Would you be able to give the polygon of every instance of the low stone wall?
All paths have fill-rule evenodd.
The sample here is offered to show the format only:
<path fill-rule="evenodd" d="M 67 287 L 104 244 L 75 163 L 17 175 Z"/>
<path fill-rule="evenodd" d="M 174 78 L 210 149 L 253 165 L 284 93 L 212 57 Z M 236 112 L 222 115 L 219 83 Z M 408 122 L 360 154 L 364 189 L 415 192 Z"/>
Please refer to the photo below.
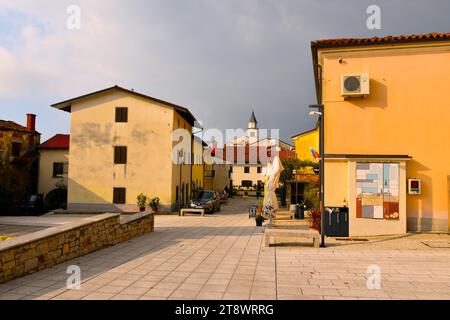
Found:
<path fill-rule="evenodd" d="M 128 240 L 146 233 L 153 232 L 154 228 L 154 215 L 148 211 L 124 217 L 119 214 L 102 214 L 79 220 L 75 222 L 46 229 L 5 241 L 0 244 L 0 283 L 38 271 L 106 247 Z"/>

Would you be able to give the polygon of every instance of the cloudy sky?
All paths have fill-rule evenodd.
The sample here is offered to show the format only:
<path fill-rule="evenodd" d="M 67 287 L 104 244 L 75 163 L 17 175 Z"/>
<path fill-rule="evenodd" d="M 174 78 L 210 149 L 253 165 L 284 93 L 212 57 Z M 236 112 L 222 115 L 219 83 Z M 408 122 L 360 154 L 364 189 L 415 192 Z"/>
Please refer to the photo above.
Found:
<path fill-rule="evenodd" d="M 292 135 L 313 127 L 314 120 L 307 115 L 307 105 L 315 102 L 310 47 L 311 40 L 338 37 L 361 37 L 434 32 L 450 32 L 450 1 L 390 0 L 386 1 L 366 0 L 343 1 L 320 0 L 111 0 L 0 0 L 0 118 L 25 124 L 25 112 L 38 114 L 37 125 L 45 140 L 56 133 L 69 133 L 69 114 L 49 108 L 50 104 L 117 84 L 162 99 L 187 106 L 207 128 L 244 128 L 253 108 L 261 128 L 278 128 L 282 139 L 289 141 Z M 369 30 L 366 26 L 366 9 L 372 3 L 381 7 L 381 30 Z M 69 30 L 66 26 L 68 5 L 77 4 L 81 9 L 81 30 Z"/>

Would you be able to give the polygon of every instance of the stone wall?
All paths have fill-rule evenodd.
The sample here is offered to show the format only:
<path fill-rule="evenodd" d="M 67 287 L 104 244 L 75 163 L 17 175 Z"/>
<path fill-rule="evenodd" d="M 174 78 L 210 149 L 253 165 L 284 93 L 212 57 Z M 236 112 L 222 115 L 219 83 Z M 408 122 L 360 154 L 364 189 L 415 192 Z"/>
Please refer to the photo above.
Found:
<path fill-rule="evenodd" d="M 148 211 L 124 217 L 119 214 L 103 214 L 90 217 L 71 223 L 50 228 L 5 241 L 0 244 L 0 283 L 38 271 L 89 253 L 153 231 L 154 227 L 154 215 Z"/>

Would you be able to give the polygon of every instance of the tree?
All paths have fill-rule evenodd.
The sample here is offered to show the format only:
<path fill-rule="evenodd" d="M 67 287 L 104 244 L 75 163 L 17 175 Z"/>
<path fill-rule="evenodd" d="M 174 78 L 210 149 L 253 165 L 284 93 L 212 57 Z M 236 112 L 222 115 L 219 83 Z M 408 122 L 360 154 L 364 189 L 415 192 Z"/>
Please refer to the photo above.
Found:
<path fill-rule="evenodd" d="M 319 168 L 319 163 L 314 161 L 308 160 L 300 160 L 296 158 L 290 158 L 282 160 L 282 164 L 284 168 L 280 176 L 280 181 L 282 185 L 281 190 L 279 190 L 281 198 L 281 206 L 286 206 L 287 185 L 287 181 L 295 179 L 293 175 L 293 169 L 298 170 L 302 168 L 306 168 L 309 167 L 315 169 Z"/>

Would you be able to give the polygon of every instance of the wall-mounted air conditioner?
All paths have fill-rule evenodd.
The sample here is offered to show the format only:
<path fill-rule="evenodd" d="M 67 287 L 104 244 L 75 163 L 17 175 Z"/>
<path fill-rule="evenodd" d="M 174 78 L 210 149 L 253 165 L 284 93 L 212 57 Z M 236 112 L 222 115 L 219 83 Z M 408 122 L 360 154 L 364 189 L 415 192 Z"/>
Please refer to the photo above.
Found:
<path fill-rule="evenodd" d="M 369 95 L 370 91 L 369 80 L 369 73 L 356 73 L 354 74 L 346 74 L 342 75 L 341 80 L 341 95 L 345 97 L 360 97 L 364 96 Z"/>

